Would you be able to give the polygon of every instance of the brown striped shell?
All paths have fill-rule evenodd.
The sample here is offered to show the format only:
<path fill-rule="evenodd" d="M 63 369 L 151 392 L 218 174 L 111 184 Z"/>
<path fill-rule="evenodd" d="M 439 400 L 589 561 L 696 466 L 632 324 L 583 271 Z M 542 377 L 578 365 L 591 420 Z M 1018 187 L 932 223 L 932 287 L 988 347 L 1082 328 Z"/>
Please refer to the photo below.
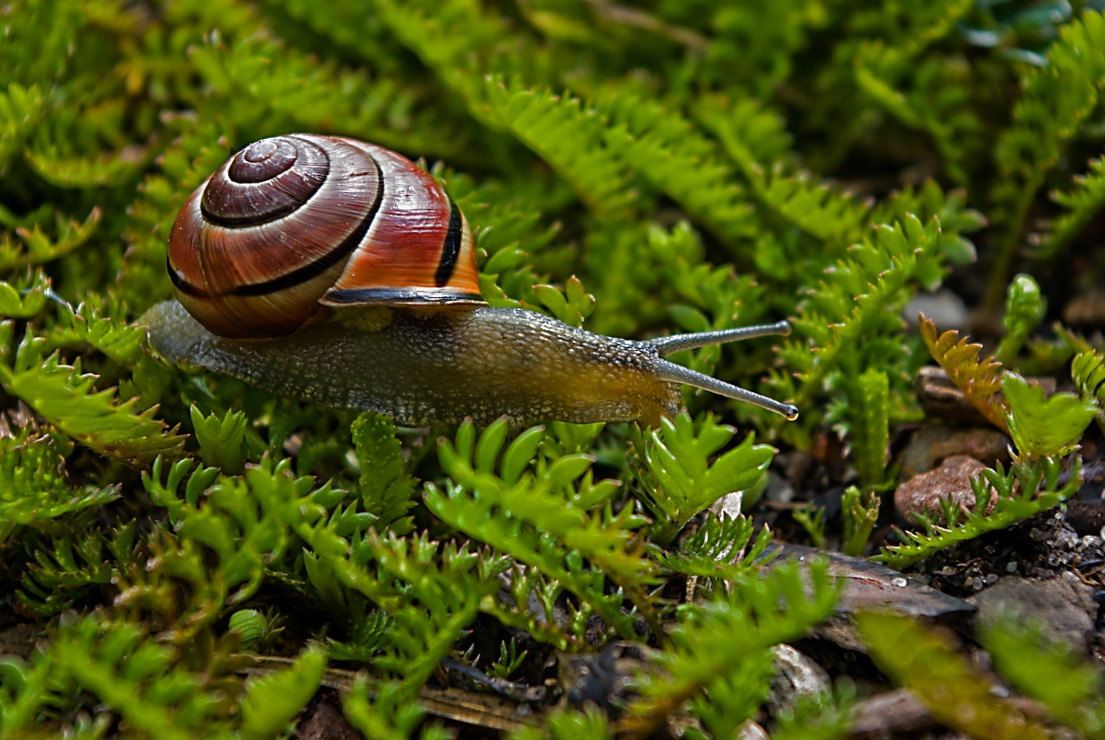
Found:
<path fill-rule="evenodd" d="M 289 335 L 329 308 L 380 305 L 419 306 L 485 306 L 480 296 L 472 237 L 463 214 L 431 176 L 400 155 L 377 146 L 347 138 L 296 134 L 256 141 L 231 158 L 190 196 L 174 223 L 169 243 L 168 269 L 180 303 L 212 333 L 229 338 L 262 338 Z"/>

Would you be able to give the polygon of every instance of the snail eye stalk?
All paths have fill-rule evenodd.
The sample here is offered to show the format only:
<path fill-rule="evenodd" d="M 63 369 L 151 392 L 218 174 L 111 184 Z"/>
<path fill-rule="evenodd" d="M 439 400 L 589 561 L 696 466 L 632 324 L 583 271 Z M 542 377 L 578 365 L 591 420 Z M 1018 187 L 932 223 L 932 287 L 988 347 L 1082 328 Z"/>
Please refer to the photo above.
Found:
<path fill-rule="evenodd" d="M 657 377 L 671 382 L 689 385 L 723 396 L 751 404 L 779 414 L 792 421 L 797 419 L 799 411 L 794 405 L 783 403 L 670 362 L 663 360 L 656 368 Z M 788 335 L 792 329 L 786 320 L 777 323 L 714 331 L 682 334 L 648 340 L 662 357 L 679 351 L 772 335 Z"/>

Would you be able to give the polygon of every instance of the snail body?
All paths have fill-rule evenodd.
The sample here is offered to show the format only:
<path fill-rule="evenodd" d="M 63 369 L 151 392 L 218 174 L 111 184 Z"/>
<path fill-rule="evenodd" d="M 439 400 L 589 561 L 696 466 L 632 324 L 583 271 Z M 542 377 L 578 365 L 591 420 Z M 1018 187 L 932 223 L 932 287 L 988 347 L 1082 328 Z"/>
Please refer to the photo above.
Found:
<path fill-rule="evenodd" d="M 465 218 L 431 176 L 394 152 L 350 139 L 299 134 L 256 142 L 237 154 L 194 192 L 174 223 L 169 250 L 169 271 L 178 299 L 153 306 L 143 318 L 153 348 L 166 359 L 238 378 L 272 392 L 335 407 L 380 411 L 406 426 L 458 422 L 469 416 L 483 425 L 505 415 L 518 425 L 553 419 L 575 422 L 635 420 L 653 426 L 679 409 L 678 383 L 687 383 L 795 418 L 798 409 L 671 363 L 662 356 L 680 350 L 790 330 L 787 323 L 636 341 L 596 335 L 531 311 L 488 307 L 480 297 L 472 238 Z"/>

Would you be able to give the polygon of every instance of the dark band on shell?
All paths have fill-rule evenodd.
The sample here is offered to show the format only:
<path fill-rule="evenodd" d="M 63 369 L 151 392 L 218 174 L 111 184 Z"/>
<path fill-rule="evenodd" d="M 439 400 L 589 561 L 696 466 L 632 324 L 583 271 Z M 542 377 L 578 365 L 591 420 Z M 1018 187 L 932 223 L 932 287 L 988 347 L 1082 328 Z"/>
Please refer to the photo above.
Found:
<path fill-rule="evenodd" d="M 205 220 L 213 225 L 231 228 L 262 225 L 284 218 L 307 204 L 325 184 L 330 172 L 331 162 L 326 150 L 314 142 L 296 137 L 284 137 L 255 142 L 237 153 L 208 183 L 201 199 L 201 212 Z"/>
<path fill-rule="evenodd" d="M 256 296 L 283 290 L 315 278 L 337 264 L 344 262 L 348 257 L 362 242 L 372 223 L 379 205 L 378 198 L 372 209 L 361 221 L 356 230 L 340 244 L 335 246 L 330 252 L 319 259 L 296 270 L 266 282 L 246 284 L 233 290 L 233 295 Z"/>
<path fill-rule="evenodd" d="M 440 287 L 446 285 L 454 273 L 462 245 L 462 216 L 454 201 L 449 197 L 450 215 L 449 225 L 435 277 L 435 283 Z"/>

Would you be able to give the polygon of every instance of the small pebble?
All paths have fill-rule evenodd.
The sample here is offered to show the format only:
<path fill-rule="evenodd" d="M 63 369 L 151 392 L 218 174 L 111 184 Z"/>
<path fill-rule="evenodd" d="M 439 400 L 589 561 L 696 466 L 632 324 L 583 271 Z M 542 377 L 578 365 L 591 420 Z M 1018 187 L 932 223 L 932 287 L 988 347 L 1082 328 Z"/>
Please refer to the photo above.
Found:
<path fill-rule="evenodd" d="M 1009 439 L 996 429 L 979 427 L 957 428 L 938 424 L 922 428 L 913 435 L 901 456 L 901 474 L 903 479 L 908 479 L 937 467 L 942 461 L 951 457 L 965 455 L 984 462 L 989 465 L 1007 460 Z"/>
<path fill-rule="evenodd" d="M 899 515 L 907 521 L 917 522 L 920 515 L 928 516 L 939 522 L 943 522 L 943 501 L 950 501 L 964 511 L 971 511 L 975 504 L 975 496 L 970 484 L 970 479 L 979 475 L 986 467 L 974 458 L 962 455 L 957 455 L 947 459 L 939 468 L 916 476 L 902 483 L 894 493 L 894 505 Z"/>

